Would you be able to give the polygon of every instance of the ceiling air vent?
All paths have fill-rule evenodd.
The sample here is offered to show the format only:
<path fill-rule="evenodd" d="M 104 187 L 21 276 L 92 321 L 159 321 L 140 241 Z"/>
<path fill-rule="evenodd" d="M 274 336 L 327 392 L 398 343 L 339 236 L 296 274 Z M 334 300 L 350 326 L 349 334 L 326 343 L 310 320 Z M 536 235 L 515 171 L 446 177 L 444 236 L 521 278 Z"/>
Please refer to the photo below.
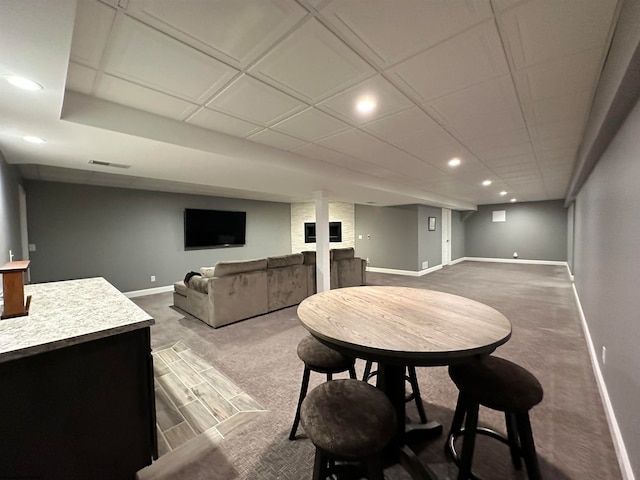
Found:
<path fill-rule="evenodd" d="M 130 168 L 130 165 L 119 164 L 115 163 L 107 162 L 96 160 L 89 160 L 88 164 L 90 164 L 107 167 L 120 168 L 127 169 L 125 168 Z"/>

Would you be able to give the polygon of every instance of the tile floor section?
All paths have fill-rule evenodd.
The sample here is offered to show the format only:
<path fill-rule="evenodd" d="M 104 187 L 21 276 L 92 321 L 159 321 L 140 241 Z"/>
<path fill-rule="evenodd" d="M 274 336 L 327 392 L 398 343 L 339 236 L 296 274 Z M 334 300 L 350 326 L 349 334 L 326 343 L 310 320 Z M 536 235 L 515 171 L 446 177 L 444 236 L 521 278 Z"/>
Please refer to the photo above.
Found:
<path fill-rule="evenodd" d="M 210 436 L 225 438 L 234 428 L 247 424 L 265 411 L 256 401 L 244 392 L 228 378 L 193 352 L 183 342 L 179 341 L 170 346 L 153 352 L 159 456 L 171 451 L 188 441 L 205 432 Z"/>

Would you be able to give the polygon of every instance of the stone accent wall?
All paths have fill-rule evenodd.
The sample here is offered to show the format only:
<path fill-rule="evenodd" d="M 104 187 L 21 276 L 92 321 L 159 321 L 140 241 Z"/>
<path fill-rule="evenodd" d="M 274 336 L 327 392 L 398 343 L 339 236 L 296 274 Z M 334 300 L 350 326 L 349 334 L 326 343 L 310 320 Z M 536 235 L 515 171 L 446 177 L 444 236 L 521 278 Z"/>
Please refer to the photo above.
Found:
<path fill-rule="evenodd" d="M 304 238 L 304 222 L 315 222 L 315 203 L 291 203 L 291 243 L 292 253 L 297 253 L 307 250 L 316 250 L 316 243 L 305 243 Z M 354 204 L 346 203 L 329 203 L 329 222 L 342 222 L 342 242 L 330 242 L 330 248 L 338 248 L 355 247 L 355 209 Z"/>

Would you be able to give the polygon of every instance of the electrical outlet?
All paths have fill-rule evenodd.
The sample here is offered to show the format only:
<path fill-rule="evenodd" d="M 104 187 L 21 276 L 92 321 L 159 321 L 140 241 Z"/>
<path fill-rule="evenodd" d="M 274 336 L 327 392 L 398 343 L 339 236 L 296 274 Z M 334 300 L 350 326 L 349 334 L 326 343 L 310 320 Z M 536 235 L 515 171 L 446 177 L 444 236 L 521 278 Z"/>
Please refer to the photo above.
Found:
<path fill-rule="evenodd" d="M 29 252 L 35 252 L 36 250 L 36 244 L 32 243 L 30 243 L 29 245 L 28 243 L 28 248 Z"/>
<path fill-rule="evenodd" d="M 156 281 L 156 277 L 157 276 L 154 275 L 150 276 L 150 280 L 151 282 L 155 282 Z"/>
<path fill-rule="evenodd" d="M 604 346 L 602 346 L 602 354 L 601 352 L 602 364 L 605 365 L 606 363 L 606 347 Z"/>

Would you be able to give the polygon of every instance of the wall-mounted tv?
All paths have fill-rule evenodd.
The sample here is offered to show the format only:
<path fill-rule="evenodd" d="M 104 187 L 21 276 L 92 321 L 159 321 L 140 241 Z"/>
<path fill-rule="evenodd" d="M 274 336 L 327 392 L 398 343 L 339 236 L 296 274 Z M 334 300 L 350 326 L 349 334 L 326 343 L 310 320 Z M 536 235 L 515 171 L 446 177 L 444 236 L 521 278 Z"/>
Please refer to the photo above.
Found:
<path fill-rule="evenodd" d="M 330 242 L 342 242 L 341 222 L 329 222 L 329 238 Z M 305 243 L 316 243 L 316 227 L 315 222 L 305 222 L 304 227 L 305 239 Z"/>
<path fill-rule="evenodd" d="M 197 209 L 186 208 L 184 212 L 184 242 L 185 250 L 190 249 L 197 249 L 241 246 L 245 244 L 246 224 L 246 212 Z"/>

